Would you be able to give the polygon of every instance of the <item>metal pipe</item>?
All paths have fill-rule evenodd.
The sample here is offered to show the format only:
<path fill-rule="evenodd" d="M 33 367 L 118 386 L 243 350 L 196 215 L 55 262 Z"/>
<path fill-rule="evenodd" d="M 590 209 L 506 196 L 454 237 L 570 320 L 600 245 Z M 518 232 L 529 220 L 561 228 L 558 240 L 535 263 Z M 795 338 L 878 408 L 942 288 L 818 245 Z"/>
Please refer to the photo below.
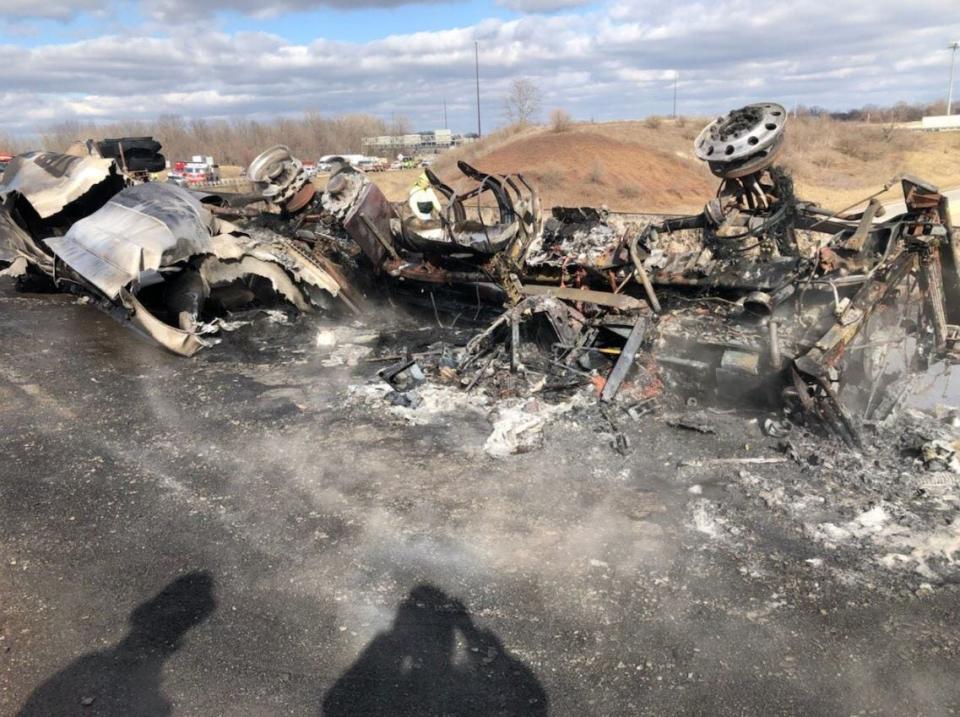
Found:
<path fill-rule="evenodd" d="M 637 248 L 638 237 L 634 236 L 629 243 L 629 249 L 630 255 L 635 267 L 635 272 L 636 276 L 642 285 L 652 309 L 656 314 L 660 314 L 662 310 L 654 289 L 640 257 Z"/>
<path fill-rule="evenodd" d="M 520 360 L 519 356 L 520 334 L 520 318 L 519 314 L 515 312 L 511 312 L 511 317 L 510 321 L 511 325 L 510 356 L 510 369 L 511 373 L 515 373 L 519 370 Z"/>
<path fill-rule="evenodd" d="M 770 359 L 772 366 L 775 370 L 779 370 L 782 366 L 782 356 L 779 339 L 779 328 L 778 321 L 771 319 L 768 323 L 770 347 Z"/>
<path fill-rule="evenodd" d="M 390 241 L 383 237 L 378 229 L 366 215 L 361 214 L 360 217 L 362 222 L 383 247 L 390 256 L 395 260 L 402 260 Z"/>

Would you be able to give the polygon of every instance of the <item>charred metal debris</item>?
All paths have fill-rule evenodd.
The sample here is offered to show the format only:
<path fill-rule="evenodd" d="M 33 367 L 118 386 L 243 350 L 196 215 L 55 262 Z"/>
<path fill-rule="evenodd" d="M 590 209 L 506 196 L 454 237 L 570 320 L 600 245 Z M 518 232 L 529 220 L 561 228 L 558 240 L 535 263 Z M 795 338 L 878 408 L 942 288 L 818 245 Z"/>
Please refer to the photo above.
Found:
<path fill-rule="evenodd" d="M 790 419 L 822 427 L 857 445 L 862 422 L 883 422 L 909 393 L 913 377 L 937 361 L 953 361 L 960 323 L 960 235 L 951 225 L 947 200 L 934 186 L 912 176 L 897 177 L 907 211 L 887 219 L 875 194 L 861 211 L 835 213 L 796 197 L 790 175 L 775 164 L 785 142 L 787 113 L 778 103 L 760 103 L 738 109 L 710 123 L 696 139 L 694 150 L 720 181 L 717 193 L 698 215 L 658 217 L 609 213 L 605 208 L 555 208 L 544 218 L 537 192 L 521 175 L 490 175 L 460 161 L 461 179 L 449 185 L 427 168 L 405 203 L 391 203 L 368 176 L 342 162 L 321 190 L 285 146 L 271 147 L 246 170 L 253 190 L 245 194 L 197 193 L 172 185 L 143 182 L 131 171 L 123 140 L 81 144 L 66 155 L 38 151 L 13 159 L 0 185 L 0 265 L 25 283 L 85 294 L 170 350 L 192 356 L 240 312 L 277 302 L 299 310 L 361 314 L 377 292 L 422 307 L 459 338 L 438 350 L 404 355 L 380 373 L 400 396 L 433 374 L 471 391 L 480 386 L 500 397 L 521 397 L 593 386 L 602 411 L 615 402 L 635 417 L 660 399 L 666 387 L 682 400 L 762 401 L 784 407 Z M 148 162 L 142 150 L 160 148 L 138 137 L 137 167 Z"/>

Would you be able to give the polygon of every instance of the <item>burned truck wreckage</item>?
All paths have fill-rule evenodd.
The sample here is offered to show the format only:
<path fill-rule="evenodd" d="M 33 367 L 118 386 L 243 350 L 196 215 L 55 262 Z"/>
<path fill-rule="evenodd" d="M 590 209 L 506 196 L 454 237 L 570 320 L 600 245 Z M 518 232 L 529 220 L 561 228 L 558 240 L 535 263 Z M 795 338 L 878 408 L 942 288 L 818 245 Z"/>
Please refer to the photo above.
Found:
<path fill-rule="evenodd" d="M 855 446 L 861 424 L 887 418 L 909 393 L 914 376 L 936 362 L 951 361 L 960 326 L 960 236 L 951 225 L 947 199 L 934 186 L 910 176 L 896 177 L 907 211 L 887 219 L 876 194 L 857 212 L 831 212 L 795 196 L 790 174 L 775 164 L 785 144 L 787 112 L 776 103 L 744 106 L 710 123 L 695 140 L 695 152 L 718 179 L 719 189 L 697 216 L 618 215 L 603 208 L 553 208 L 545 218 L 536 189 L 520 175 L 490 175 L 460 161 L 461 178 L 447 183 L 427 168 L 405 202 L 392 204 L 369 177 L 344 162 L 335 167 L 324 188 L 316 186 L 287 147 L 276 146 L 259 155 L 246 171 L 253 190 L 247 194 L 203 193 L 137 180 L 90 142 L 70 154 L 35 152 L 14 159 L 0 185 L 0 266 L 24 283 L 84 294 L 165 347 L 186 357 L 213 342 L 212 335 L 229 326 L 235 310 L 280 302 L 303 312 L 319 310 L 354 316 L 370 309 L 378 291 L 451 318 L 463 340 L 423 356 L 409 355 L 380 374 L 402 393 L 412 371 L 418 381 L 434 371 L 468 390 L 480 385 L 503 397 L 592 387 L 601 406 L 617 403 L 633 415 L 668 393 L 680 399 L 749 401 L 783 407 L 791 419 L 824 429 Z"/>
<path fill-rule="evenodd" d="M 126 173 L 114 159 L 99 156 L 96 143 L 88 142 L 73 154 L 35 152 L 16 157 L 7 168 L 0 192 L 0 258 L 5 274 L 17 277 L 26 284 L 82 293 L 98 301 L 106 309 L 173 352 L 189 356 L 212 341 L 208 337 L 224 325 L 220 319 L 203 320 L 213 306 L 227 307 L 251 303 L 258 294 L 276 294 L 304 312 L 325 305 L 340 293 L 338 283 L 319 266 L 279 236 L 256 239 L 214 215 L 203 203 L 206 198 L 170 184 L 139 182 Z"/>

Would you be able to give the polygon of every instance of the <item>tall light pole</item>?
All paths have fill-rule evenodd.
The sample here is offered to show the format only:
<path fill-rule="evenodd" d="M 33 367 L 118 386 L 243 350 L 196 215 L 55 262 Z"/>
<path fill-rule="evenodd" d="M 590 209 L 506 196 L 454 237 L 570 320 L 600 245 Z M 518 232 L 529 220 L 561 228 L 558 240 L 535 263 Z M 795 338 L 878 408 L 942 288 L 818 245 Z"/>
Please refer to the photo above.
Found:
<path fill-rule="evenodd" d="M 947 47 L 952 50 L 950 75 L 946 113 L 947 115 L 951 115 L 954 80 L 954 70 L 956 53 L 958 48 L 960 48 L 960 42 L 955 41 Z"/>
<path fill-rule="evenodd" d="M 475 65 L 476 87 L 477 119 L 477 130 L 478 138 L 482 138 L 481 123 L 480 98 L 479 71 L 479 52 L 478 48 L 479 44 L 478 41 L 475 41 Z"/>
<path fill-rule="evenodd" d="M 673 88 L 673 119 L 676 120 L 677 118 L 677 88 L 679 73 L 679 71 L 675 70 Z"/>

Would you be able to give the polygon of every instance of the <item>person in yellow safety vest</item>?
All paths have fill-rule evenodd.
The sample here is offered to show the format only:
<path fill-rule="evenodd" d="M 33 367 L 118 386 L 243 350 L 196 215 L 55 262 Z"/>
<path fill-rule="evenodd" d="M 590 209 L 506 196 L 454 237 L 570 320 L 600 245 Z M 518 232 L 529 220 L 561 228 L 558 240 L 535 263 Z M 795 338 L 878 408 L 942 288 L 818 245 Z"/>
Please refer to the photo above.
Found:
<path fill-rule="evenodd" d="M 426 221 L 439 218 L 442 207 L 426 173 L 422 173 L 415 184 L 410 189 L 408 202 L 411 210 L 417 218 Z"/>

